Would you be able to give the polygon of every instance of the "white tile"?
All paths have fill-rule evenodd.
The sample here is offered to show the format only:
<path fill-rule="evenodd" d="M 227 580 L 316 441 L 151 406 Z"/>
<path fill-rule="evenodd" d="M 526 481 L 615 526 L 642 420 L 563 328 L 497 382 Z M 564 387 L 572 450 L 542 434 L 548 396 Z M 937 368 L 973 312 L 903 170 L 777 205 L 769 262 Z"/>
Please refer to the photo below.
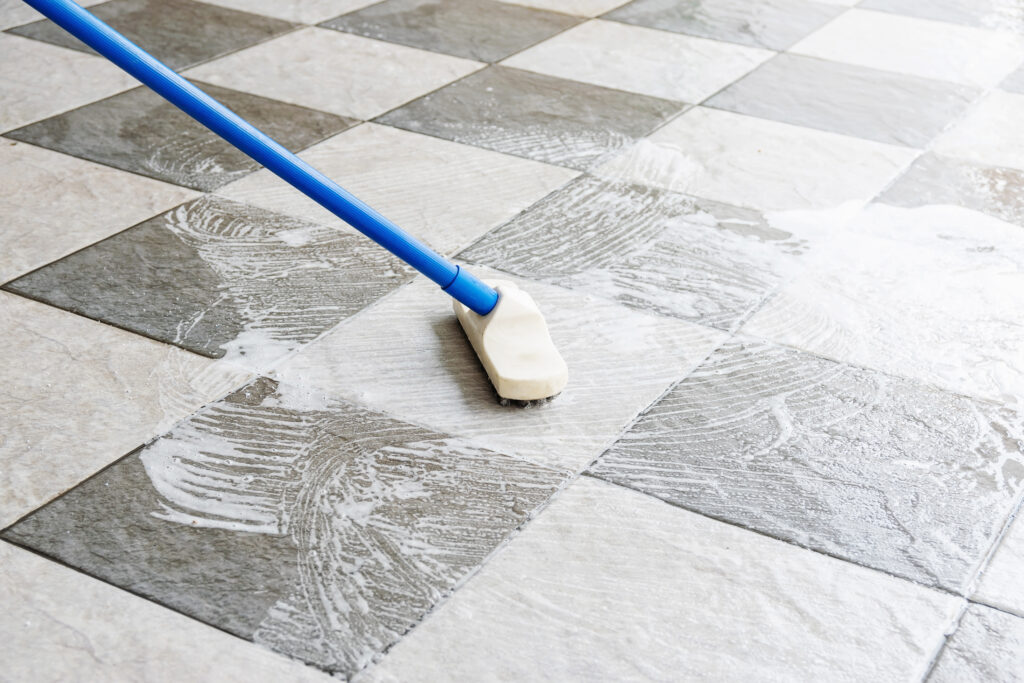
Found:
<path fill-rule="evenodd" d="M 574 171 L 384 126 L 363 124 L 304 151 L 300 157 L 405 229 L 443 253 L 451 253 L 492 228 L 504 222 L 579 174 Z M 334 226 L 343 225 L 339 219 L 265 169 L 220 189 L 218 195 Z"/>
<path fill-rule="evenodd" d="M 741 331 L 836 359 L 931 383 L 948 389 L 1001 402 L 1024 400 L 1024 249 L 1024 232 L 1020 227 L 963 207 L 931 206 L 909 209 L 875 204 L 869 207 L 847 227 L 837 226 L 834 242 L 810 255 L 805 262 L 807 270 L 770 299 L 744 326 Z M 773 225 L 784 226 L 784 217 L 776 215 Z M 828 216 L 822 216 L 823 229 L 828 230 Z"/>
<path fill-rule="evenodd" d="M 248 375 L 220 363 L 32 301 L 0 291 L 0 348 L 4 348 L 4 361 L 0 366 L 0 411 L 4 424 L 0 442 L 0 527 L 4 527 L 165 430 L 206 403 L 244 382 Z"/>
<path fill-rule="evenodd" d="M 996 85 L 1024 59 L 1024 36 L 881 12 L 855 9 L 843 14 L 793 47 L 791 52 L 869 67 L 987 88 Z"/>
<path fill-rule="evenodd" d="M 595 172 L 602 177 L 664 188 L 728 203 L 766 210 L 835 207 L 845 202 L 869 200 L 914 159 L 917 153 L 910 149 L 718 110 L 695 107 Z"/>
<path fill-rule="evenodd" d="M 21 0 L 0 0 L 0 30 L 18 26 L 45 18 Z M 83 7 L 88 7 L 106 0 L 81 0 L 76 3 Z"/>
<path fill-rule="evenodd" d="M 1019 511 L 982 575 L 977 589 L 972 599 L 1024 617 L 1024 540 L 1024 512 Z"/>
<path fill-rule="evenodd" d="M 203 0 L 207 3 L 299 23 L 315 24 L 375 3 L 380 0 Z"/>
<path fill-rule="evenodd" d="M 507 3 L 559 12 L 566 14 L 591 17 L 599 15 L 625 4 L 629 0 L 501 0 Z"/>
<path fill-rule="evenodd" d="M 370 406 L 406 420 L 472 439 L 475 443 L 502 452 L 521 455 L 542 464 L 568 469 L 581 469 L 617 437 L 635 415 L 695 366 L 723 339 L 725 334 L 678 320 L 652 317 L 612 303 L 546 285 L 522 283 L 543 311 L 554 340 L 569 366 L 569 386 L 552 402 L 528 408 L 500 405 L 480 364 L 454 316 L 449 298 L 435 285 L 421 278 L 357 315 L 286 362 L 276 373 L 286 380 L 319 386 L 330 394 Z M 473 268 L 473 272 L 486 277 L 487 271 Z"/>
<path fill-rule="evenodd" d="M 997 90 L 991 93 L 959 124 L 938 139 L 934 147 L 935 152 L 988 165 L 1007 167 L 1024 170 L 1024 138 L 1021 134 L 1021 126 L 1024 121 L 1024 94 L 1014 94 Z"/>
<path fill-rule="evenodd" d="M 0 619 L 0 639 L 4 644 L 3 680 L 15 681 L 141 681 L 158 682 L 211 680 L 244 682 L 265 681 L 336 681 L 325 674 L 63 566 L 0 541 L 0 602 L 5 606 Z"/>
<path fill-rule="evenodd" d="M 576 482 L 446 603 L 389 652 L 365 680 L 392 681 L 416 680 L 429 670 L 431 681 L 739 680 L 907 680 L 921 678 L 962 600 L 700 516 L 631 491 L 584 477 Z"/>
<path fill-rule="evenodd" d="M 186 71 L 184 75 L 190 78 L 332 113 L 364 119 L 371 118 L 468 74 L 485 65 L 477 62 L 384 42 L 332 30 L 309 27 L 280 37 Z"/>
<path fill-rule="evenodd" d="M 0 132 L 16 128 L 109 96 L 138 85 L 137 81 L 103 58 L 47 44 L 39 41 L 8 34 L 0 34 L 0 103 Z"/>
<path fill-rule="evenodd" d="M 0 232 L 0 283 L 9 280 L 131 226 L 197 196 L 196 192 L 26 144 L 5 140 L 0 145 L 0 184 L 5 188 L 0 197 L 0 215 L 4 216 L 4 228 Z"/>
<path fill-rule="evenodd" d="M 596 20 L 579 25 L 504 61 L 504 65 L 554 76 L 657 97 L 694 103 L 699 102 L 744 75 L 776 53 L 770 51 L 614 22 Z"/>

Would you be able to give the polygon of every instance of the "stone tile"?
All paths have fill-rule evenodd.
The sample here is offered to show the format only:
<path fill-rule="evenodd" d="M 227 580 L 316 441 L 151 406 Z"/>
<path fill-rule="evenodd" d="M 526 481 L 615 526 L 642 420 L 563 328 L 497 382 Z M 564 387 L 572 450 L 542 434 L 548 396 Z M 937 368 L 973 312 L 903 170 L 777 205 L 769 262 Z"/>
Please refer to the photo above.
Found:
<path fill-rule="evenodd" d="M 735 80 L 772 56 L 769 51 L 613 22 L 595 20 L 580 25 L 504 61 L 505 65 L 548 75 L 661 98 L 697 103 Z"/>
<path fill-rule="evenodd" d="M 623 4 L 628 0 L 501 0 L 511 4 L 549 10 L 574 15 L 592 17 L 611 10 Z"/>
<path fill-rule="evenodd" d="M 6 218 L 0 236 L 0 282 L 4 282 L 48 263 L 196 196 L 191 191 L 133 175 L 33 146 L 0 139 L 0 184 L 6 189 L 0 199 L 0 214 Z"/>
<path fill-rule="evenodd" d="M 209 191 L 260 168 L 259 164 L 149 89 L 141 87 L 7 133 L 8 137 L 143 175 L 200 190 Z M 198 83 L 207 93 L 291 150 L 300 150 L 352 125 L 353 120 L 218 87 Z"/>
<path fill-rule="evenodd" d="M 1013 73 L 1004 81 L 999 85 L 1002 90 L 1019 94 L 1024 94 L 1024 65 Z"/>
<path fill-rule="evenodd" d="M 905 207 L 919 207 L 939 204 L 956 205 L 984 213 L 1024 227 L 1024 171 L 1006 168 L 979 165 L 927 152 L 917 159 L 906 172 L 877 199 L 880 203 Z"/>
<path fill-rule="evenodd" d="M 964 683 L 994 681 L 1010 681 L 1018 679 L 1024 666 L 1024 620 L 1017 617 L 977 605 L 971 605 L 961 619 L 959 627 L 947 642 L 928 680 L 933 683 Z"/>
<path fill-rule="evenodd" d="M 971 599 L 1024 617 L 1024 585 L 1021 581 L 1021 577 L 1024 573 L 1024 521 L 1024 516 L 1019 509 L 1016 518 L 1010 525 L 983 574 L 979 585 Z"/>
<path fill-rule="evenodd" d="M 371 118 L 479 69 L 480 63 L 320 28 L 309 27 L 190 70 L 185 75 L 194 79 L 340 115 L 364 119 Z"/>
<path fill-rule="evenodd" d="M 685 113 L 618 157 L 595 170 L 596 174 L 610 180 L 654 186 L 722 202 L 766 210 L 832 208 L 847 202 L 866 202 L 894 178 L 917 154 L 910 149 L 698 106 Z"/>
<path fill-rule="evenodd" d="M 133 87 L 138 82 L 106 60 L 6 34 L 0 34 L 0 91 L 4 104 L 0 111 L 0 132 L 21 126 Z"/>
<path fill-rule="evenodd" d="M 838 6 L 803 0 L 658 0 L 636 0 L 604 16 L 606 19 L 707 38 L 774 50 L 784 50 L 823 25 L 842 11 Z"/>
<path fill-rule="evenodd" d="M 449 298 L 433 284 L 420 279 L 383 300 L 290 359 L 275 371 L 283 380 L 322 387 L 324 391 L 419 424 L 467 438 L 487 448 L 526 457 L 552 467 L 579 470 L 611 443 L 638 413 L 705 357 L 726 335 L 675 319 L 649 316 L 603 300 L 536 283 L 522 283 L 544 313 L 553 338 L 569 368 L 569 385 L 554 401 L 525 408 L 501 405 L 477 358 L 453 314 Z M 485 277 L 510 278 L 475 267 L 473 272 Z"/>
<path fill-rule="evenodd" d="M 0 529 L 160 433 L 207 402 L 247 380 L 247 375 L 211 361 L 0 291 L 0 337 L 5 361 L 0 368 L 0 414 L 5 415 L 0 447 Z"/>
<path fill-rule="evenodd" d="M 590 473 L 698 512 L 860 564 L 948 590 L 963 591 L 1012 510 L 1024 473 L 1024 419 L 1009 409 L 943 392 L 920 384 L 751 340 L 728 343 L 656 404 L 590 468 Z"/>
<path fill-rule="evenodd" d="M 980 92 L 974 88 L 797 55 L 781 54 L 709 100 L 708 106 L 793 124 L 855 136 L 881 142 L 922 148 L 963 113 Z"/>
<path fill-rule="evenodd" d="M 1018 294 L 1024 290 L 1024 232 L 1020 227 L 968 209 L 950 206 L 925 206 L 915 210 L 874 204 L 837 233 L 832 243 L 805 259 L 806 271 L 788 284 L 748 321 L 742 331 L 839 360 L 863 365 L 995 401 L 1024 404 L 1024 300 Z M 829 218 L 822 216 L 825 231 Z"/>
<path fill-rule="evenodd" d="M 859 4 L 860 8 L 878 10 L 919 17 L 919 18 L 950 22 L 997 30 L 1024 33 L 1024 14 L 1020 5 L 1014 0 L 1009 1 L 1003 0 L 933 0 L 923 3 L 912 0 L 865 0 Z"/>
<path fill-rule="evenodd" d="M 44 17 L 21 0 L 0 0 L 0 30 L 1 30 L 35 21 Z M 89 7 L 105 0 L 83 0 L 75 4 L 85 7 Z"/>
<path fill-rule="evenodd" d="M 561 495 L 474 578 L 385 656 L 380 665 L 359 681 L 413 681 L 427 670 L 435 681 L 506 679 L 540 681 L 599 680 L 812 680 L 824 679 L 905 680 L 920 678 L 961 602 L 950 596 L 788 545 L 660 503 L 645 496 L 583 477 Z"/>
<path fill-rule="evenodd" d="M 1017 133 L 1017 127 L 1024 116 L 1024 94 L 1014 94 L 997 90 L 992 92 L 961 122 L 937 140 L 933 148 L 936 153 L 947 155 L 981 164 L 1024 170 L 1024 141 Z"/>
<path fill-rule="evenodd" d="M 295 28 L 293 23 L 189 0 L 111 0 L 91 7 L 92 13 L 173 69 L 179 70 L 264 41 Z M 94 53 L 76 38 L 48 20 L 42 20 L 12 29 L 8 32 L 67 48 Z"/>
<path fill-rule="evenodd" d="M 5 289 L 211 357 L 225 356 L 251 367 L 263 367 L 308 342 L 411 277 L 410 270 L 364 237 L 214 197 L 203 197 L 147 221 L 6 285 Z"/>
<path fill-rule="evenodd" d="M 328 675 L 233 637 L 7 543 L 0 543 L 0 596 L 5 608 L 0 620 L 0 636 L 5 644 L 4 676 L 14 681 L 144 680 L 148 681 L 213 680 L 235 683 L 282 680 L 326 683 L 332 680 Z"/>
<path fill-rule="evenodd" d="M 372 4 L 380 0 L 202 0 L 216 5 L 278 18 L 287 21 L 308 24 L 315 24 L 347 12 L 351 12 Z"/>
<path fill-rule="evenodd" d="M 498 229 L 491 232 L 459 255 L 461 259 L 615 300 L 626 305 L 729 330 L 754 310 L 783 279 L 794 272 L 799 256 L 810 247 L 810 235 L 773 229 L 759 212 L 636 185 L 616 184 L 586 175 L 549 196 Z"/>
<path fill-rule="evenodd" d="M 401 130 L 368 123 L 332 138 L 301 153 L 302 158 L 404 228 L 443 253 L 452 253 L 574 178 L 578 172 Z M 265 169 L 219 190 L 219 194 L 239 201 L 336 227 L 340 220 Z"/>
<path fill-rule="evenodd" d="M 880 12 L 852 9 L 791 48 L 791 52 L 873 68 L 979 87 L 993 87 L 1024 59 L 1024 36 L 986 30 Z"/>
<path fill-rule="evenodd" d="M 367 37 L 481 61 L 495 62 L 577 24 L 580 19 L 564 14 L 549 12 L 491 0 L 386 0 L 359 11 L 344 15 L 323 23 L 323 27 L 345 31 Z"/>
<path fill-rule="evenodd" d="M 381 117 L 379 122 L 405 129 L 514 155 L 583 170 L 599 163 L 655 129 L 684 108 L 682 104 L 499 66 L 493 66 Z"/>
<path fill-rule="evenodd" d="M 468 445 L 463 441 L 360 409 L 300 388 L 261 378 L 176 426 L 172 431 L 4 532 L 4 537 L 119 586 L 276 651 L 333 672 L 350 675 L 399 638 L 463 580 L 559 486 L 561 473 Z"/>

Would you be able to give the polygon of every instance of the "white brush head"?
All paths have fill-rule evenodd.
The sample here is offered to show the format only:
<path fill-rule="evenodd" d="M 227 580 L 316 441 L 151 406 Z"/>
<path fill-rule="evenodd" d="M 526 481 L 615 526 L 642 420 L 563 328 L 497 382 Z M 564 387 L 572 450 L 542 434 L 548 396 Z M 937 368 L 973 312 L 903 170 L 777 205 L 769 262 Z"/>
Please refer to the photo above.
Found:
<path fill-rule="evenodd" d="M 549 398 L 561 392 L 568 380 L 567 366 L 552 341 L 542 314 L 531 297 L 509 280 L 486 281 L 499 292 L 499 300 L 493 310 L 485 316 L 480 316 L 459 302 L 454 301 L 454 309 L 461 324 L 500 398 L 518 401 L 533 401 Z"/>

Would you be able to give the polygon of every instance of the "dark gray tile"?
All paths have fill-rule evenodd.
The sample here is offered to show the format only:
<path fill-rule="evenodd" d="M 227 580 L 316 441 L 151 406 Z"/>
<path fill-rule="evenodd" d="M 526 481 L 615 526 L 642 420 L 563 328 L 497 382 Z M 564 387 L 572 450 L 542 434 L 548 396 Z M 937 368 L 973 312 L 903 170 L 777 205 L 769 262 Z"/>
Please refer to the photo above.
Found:
<path fill-rule="evenodd" d="M 170 433 L 120 461 L 4 532 L 5 538 L 235 634 L 333 672 L 352 674 L 400 637 L 474 569 L 559 486 L 562 474 L 291 386 L 260 379 L 179 424 Z"/>
<path fill-rule="evenodd" d="M 1024 33 L 1024 13 L 1018 0 L 929 0 L 925 3 L 918 0 L 865 0 L 857 6 L 862 9 L 879 10 L 921 18 L 962 24 L 991 29 L 996 29 Z"/>
<path fill-rule="evenodd" d="M 976 604 L 971 604 L 962 617 L 957 629 L 947 641 L 928 680 L 931 683 L 953 683 L 1007 681 L 1019 681 L 1024 670 L 1024 619 Z"/>
<path fill-rule="evenodd" d="M 843 11 L 843 7 L 805 0 L 636 0 L 602 17 L 602 18 L 701 37 L 778 50 L 787 49 Z"/>
<path fill-rule="evenodd" d="M 349 32 L 372 38 L 486 62 L 497 61 L 558 33 L 580 22 L 582 18 L 489 0 L 388 0 L 325 22 L 321 26 Z"/>
<path fill-rule="evenodd" d="M 949 590 L 964 591 L 1016 502 L 1024 471 L 1024 420 L 1010 409 L 948 393 L 910 381 L 825 360 L 809 354 L 752 341 L 731 343 L 716 351 L 701 367 L 668 393 L 595 463 L 589 473 L 705 514 L 876 569 Z"/>
<path fill-rule="evenodd" d="M 112 0 L 90 7 L 89 11 L 173 69 L 178 70 L 245 48 L 291 30 L 298 24 L 189 0 Z M 69 48 L 88 52 L 92 50 L 49 20 L 42 20 L 11 29 L 7 32 Z"/>
<path fill-rule="evenodd" d="M 259 164 L 214 133 L 147 88 L 137 88 L 7 133 L 7 137 L 161 180 L 203 191 L 210 191 L 259 169 Z M 291 150 L 299 151 L 353 125 L 355 120 L 220 87 L 197 83 L 207 93 Z"/>
<path fill-rule="evenodd" d="M 783 54 L 774 58 L 709 100 L 705 105 L 788 123 L 846 134 L 886 143 L 923 147 L 964 111 L 981 92 L 969 87 L 798 55 Z"/>
<path fill-rule="evenodd" d="M 939 204 L 952 204 L 983 212 L 1005 221 L 1024 226 L 1024 171 L 1006 168 L 983 166 L 961 160 L 930 153 L 926 153 L 917 159 L 906 172 L 877 199 L 880 203 L 911 208 Z"/>
<path fill-rule="evenodd" d="M 492 150 L 582 170 L 600 163 L 651 131 L 685 108 L 684 104 L 499 66 L 492 66 L 380 117 L 378 122 Z"/>
<path fill-rule="evenodd" d="M 300 346 L 411 278 L 410 271 L 378 246 L 352 231 L 336 229 L 213 197 L 204 197 L 162 214 L 5 285 L 5 289 L 212 357 L 244 357 L 255 363 L 272 360 Z"/>
<path fill-rule="evenodd" d="M 609 182 L 585 175 L 534 205 L 518 217 L 491 232 L 459 255 L 463 259 L 534 279 L 538 279 L 613 299 L 632 306 L 729 330 L 762 301 L 789 271 L 808 245 L 796 236 L 767 226 L 761 213 L 648 187 Z"/>

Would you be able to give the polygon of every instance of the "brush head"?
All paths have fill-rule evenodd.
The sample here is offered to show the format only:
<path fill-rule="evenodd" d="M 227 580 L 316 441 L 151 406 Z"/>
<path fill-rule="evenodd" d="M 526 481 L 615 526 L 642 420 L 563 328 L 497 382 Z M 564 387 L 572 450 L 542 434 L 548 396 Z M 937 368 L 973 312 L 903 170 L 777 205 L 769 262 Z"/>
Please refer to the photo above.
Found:
<path fill-rule="evenodd" d="M 567 366 L 552 341 L 542 314 L 531 297 L 510 281 L 497 280 L 486 282 L 498 291 L 499 299 L 493 310 L 485 316 L 480 316 L 459 302 L 454 301 L 454 309 L 462 327 L 500 397 L 508 401 L 523 402 L 538 401 L 550 398 L 562 391 L 568 380 Z"/>

